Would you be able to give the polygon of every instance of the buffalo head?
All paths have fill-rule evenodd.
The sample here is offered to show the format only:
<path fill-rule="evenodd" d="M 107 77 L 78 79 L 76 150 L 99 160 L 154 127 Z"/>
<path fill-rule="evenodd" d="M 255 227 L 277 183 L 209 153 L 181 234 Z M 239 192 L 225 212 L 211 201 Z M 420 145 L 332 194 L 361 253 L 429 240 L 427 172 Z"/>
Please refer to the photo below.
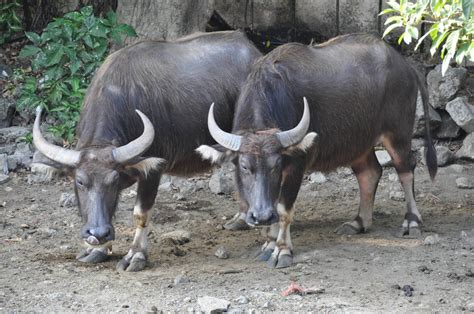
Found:
<path fill-rule="evenodd" d="M 38 108 L 33 130 L 33 142 L 39 152 L 47 158 L 36 165 L 46 171 L 60 170 L 69 174 L 74 178 L 75 191 L 81 215 L 84 222 L 81 232 L 82 239 L 90 246 L 100 246 L 114 239 L 114 229 L 112 225 L 112 218 L 116 210 L 119 196 L 121 190 L 131 185 L 141 176 L 147 176 L 150 171 L 157 170 L 165 160 L 152 157 L 146 158 L 140 157 L 154 141 L 154 128 L 149 119 L 141 112 L 136 110 L 144 125 L 144 130 L 141 136 L 125 145 L 118 147 L 112 145 L 100 146 L 91 146 L 78 151 L 66 149 L 47 142 L 40 131 L 41 109 Z"/>
<path fill-rule="evenodd" d="M 214 118 L 212 104 L 209 112 L 208 121 L 209 132 L 219 145 L 212 146 L 201 145 L 197 150 L 204 159 L 210 159 L 214 164 L 227 160 L 232 160 L 235 165 L 235 178 L 240 197 L 248 209 L 246 216 L 246 222 L 251 225 L 262 224 L 270 224 L 278 222 L 279 215 L 277 210 L 282 180 L 291 170 L 292 156 L 305 151 L 311 146 L 317 134 L 313 132 L 307 134 L 310 123 L 310 115 L 306 98 L 304 98 L 304 111 L 301 119 L 297 126 L 284 132 L 278 129 L 269 129 L 252 132 L 245 131 L 240 134 L 234 134 L 228 133 L 219 128 Z"/>

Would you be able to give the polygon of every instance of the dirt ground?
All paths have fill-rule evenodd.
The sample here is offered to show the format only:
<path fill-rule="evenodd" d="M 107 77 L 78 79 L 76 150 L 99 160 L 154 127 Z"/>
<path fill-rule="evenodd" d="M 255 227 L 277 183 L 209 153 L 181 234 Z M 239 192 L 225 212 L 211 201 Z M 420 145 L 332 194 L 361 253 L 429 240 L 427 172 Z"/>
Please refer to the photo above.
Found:
<path fill-rule="evenodd" d="M 80 250 L 79 233 L 81 223 L 76 207 L 59 207 L 60 194 L 64 192 L 73 193 L 71 184 L 66 178 L 46 184 L 27 184 L 26 173 L 16 175 L 8 182 L 0 186 L 0 312 L 21 311 L 63 312 L 70 311 L 97 312 L 198 311 L 197 298 L 201 296 L 213 296 L 231 301 L 231 310 L 238 312 L 307 311 L 336 312 L 388 311 L 415 312 L 456 312 L 474 310 L 474 190 L 457 189 L 455 179 L 460 176 L 474 177 L 474 164 L 465 164 L 461 174 L 456 167 L 441 168 L 435 182 L 431 184 L 425 168 L 418 166 L 415 179 L 418 205 L 424 219 L 424 233 L 422 239 L 403 239 L 396 236 L 403 217 L 405 202 L 390 200 L 389 191 L 399 187 L 393 168 L 386 168 L 378 190 L 373 227 L 369 233 L 355 236 L 341 236 L 332 232 L 338 225 L 355 216 L 358 202 L 357 180 L 345 169 L 328 175 L 328 181 L 322 184 L 304 183 L 296 204 L 297 212 L 292 234 L 295 251 L 295 266 L 275 271 L 252 258 L 263 242 L 258 229 L 234 232 L 222 230 L 222 225 L 239 207 L 231 196 L 214 195 L 206 188 L 185 196 L 185 200 L 175 200 L 173 192 L 160 192 L 157 198 L 150 235 L 150 261 L 147 270 L 137 273 L 117 273 L 114 266 L 128 250 L 133 238 L 132 212 L 134 194 L 128 190 L 124 191 L 115 220 L 116 240 L 113 244 L 113 254 L 108 262 L 96 265 L 87 265 L 75 260 L 75 255 Z M 178 229 L 191 231 L 191 241 L 181 245 L 160 241 L 161 234 Z M 281 292 L 293 281 L 307 288 L 317 288 L 323 293 L 282 297 Z M 230 253 L 229 259 L 219 259 L 213 255 L 221 245 Z M 409 297 L 398 287 L 413 286 L 413 296 Z M 427 235 L 432 235 L 436 243 L 427 246 L 423 241 Z M 174 279 L 180 275 L 190 282 L 174 284 Z"/>

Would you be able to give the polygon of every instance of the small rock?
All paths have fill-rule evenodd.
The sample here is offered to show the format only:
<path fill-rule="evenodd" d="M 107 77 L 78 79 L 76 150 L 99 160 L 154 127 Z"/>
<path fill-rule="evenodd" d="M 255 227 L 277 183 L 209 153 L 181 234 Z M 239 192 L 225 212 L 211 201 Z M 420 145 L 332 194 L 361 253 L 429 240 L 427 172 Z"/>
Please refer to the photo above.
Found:
<path fill-rule="evenodd" d="M 381 166 L 384 167 L 391 166 L 392 164 L 392 160 L 389 154 L 386 150 L 376 150 L 375 153 L 378 161 Z"/>
<path fill-rule="evenodd" d="M 474 301 L 472 302 L 467 303 L 465 307 L 467 311 L 472 312 L 474 312 Z"/>
<path fill-rule="evenodd" d="M 402 292 L 403 290 L 405 296 L 410 297 L 414 296 L 413 295 L 414 288 L 412 286 L 408 285 L 404 285 L 402 289 Z"/>
<path fill-rule="evenodd" d="M 474 106 L 470 104 L 467 96 L 462 96 L 464 97 L 459 97 L 447 103 L 446 110 L 450 115 L 457 125 L 463 129 L 468 133 L 474 132 Z"/>
<path fill-rule="evenodd" d="M 221 246 L 222 247 L 219 247 L 216 251 L 214 255 L 218 258 L 221 259 L 228 259 L 229 257 L 229 255 L 225 248 Z"/>
<path fill-rule="evenodd" d="M 426 265 L 422 265 L 418 267 L 418 270 L 423 273 L 428 274 L 430 274 L 432 271 L 432 269 L 429 269 Z"/>
<path fill-rule="evenodd" d="M 245 296 L 242 295 L 238 297 L 234 300 L 237 304 L 248 304 L 250 299 Z"/>
<path fill-rule="evenodd" d="M 186 197 L 181 193 L 177 193 L 173 195 L 173 199 L 177 200 L 178 201 L 182 201 L 186 200 Z"/>
<path fill-rule="evenodd" d="M 3 184 L 9 181 L 10 179 L 11 178 L 7 175 L 3 174 L 0 172 L 0 184 Z"/>
<path fill-rule="evenodd" d="M 270 308 L 271 304 L 271 302 L 267 301 L 261 306 L 265 309 L 266 309 Z"/>
<path fill-rule="evenodd" d="M 328 180 L 327 179 L 323 173 L 319 172 L 314 172 L 309 175 L 309 180 L 311 183 L 320 184 L 324 183 Z"/>
<path fill-rule="evenodd" d="M 197 303 L 201 310 L 208 314 L 208 313 L 213 314 L 221 313 L 227 311 L 230 305 L 230 302 L 226 300 L 217 298 L 215 297 L 207 296 L 203 296 L 205 297 L 200 297 L 197 299 Z"/>
<path fill-rule="evenodd" d="M 396 290 L 400 290 L 401 288 L 402 287 L 398 284 L 393 284 L 395 285 L 391 285 L 391 288 Z"/>
<path fill-rule="evenodd" d="M 469 178 L 465 177 L 460 177 L 456 179 L 456 186 L 460 189 L 474 189 L 474 181 Z"/>
<path fill-rule="evenodd" d="M 423 242 L 424 245 L 434 245 L 438 243 L 439 243 L 440 239 L 438 234 L 434 234 L 426 237 Z"/>
<path fill-rule="evenodd" d="M 213 170 L 214 171 L 209 181 L 209 187 L 211 191 L 215 194 L 221 194 L 228 195 L 232 193 L 234 185 L 233 180 L 232 173 L 226 172 L 225 168 L 218 168 Z"/>
<path fill-rule="evenodd" d="M 456 173 L 460 174 L 464 172 L 465 171 L 465 167 L 461 165 L 457 164 L 453 164 L 445 168 L 448 173 Z"/>
<path fill-rule="evenodd" d="M 120 307 L 125 308 L 129 308 L 130 306 L 126 304 L 124 304 Z"/>
<path fill-rule="evenodd" d="M 391 200 L 398 201 L 404 201 L 405 199 L 404 192 L 400 191 L 392 191 L 389 193 L 389 197 Z"/>
<path fill-rule="evenodd" d="M 152 305 L 151 310 L 153 313 L 157 313 L 158 312 L 158 308 L 155 306 L 153 306 Z"/>
<path fill-rule="evenodd" d="M 24 223 L 20 225 L 21 230 L 22 229 L 27 229 L 31 227 L 27 224 Z"/>
<path fill-rule="evenodd" d="M 463 141 L 463 143 L 461 149 L 456 153 L 456 157 L 461 159 L 465 159 L 469 160 L 474 161 L 474 133 L 469 133 Z"/>
<path fill-rule="evenodd" d="M 13 127 L 1 128 L 0 131 L 0 144 L 16 142 L 19 138 L 26 136 L 31 131 L 28 128 L 19 126 L 11 126 Z"/>
<path fill-rule="evenodd" d="M 191 234 L 189 231 L 183 230 L 176 230 L 171 232 L 166 233 L 161 236 L 162 239 L 171 239 L 174 243 L 179 244 L 183 244 L 191 241 Z"/>
<path fill-rule="evenodd" d="M 174 282 L 175 287 L 176 285 L 185 284 L 190 282 L 190 279 L 187 277 L 183 275 L 179 275 L 175 277 Z"/>
<path fill-rule="evenodd" d="M 77 205 L 77 202 L 75 194 L 65 192 L 63 193 L 62 193 L 60 197 L 59 204 L 62 207 L 73 207 Z"/>

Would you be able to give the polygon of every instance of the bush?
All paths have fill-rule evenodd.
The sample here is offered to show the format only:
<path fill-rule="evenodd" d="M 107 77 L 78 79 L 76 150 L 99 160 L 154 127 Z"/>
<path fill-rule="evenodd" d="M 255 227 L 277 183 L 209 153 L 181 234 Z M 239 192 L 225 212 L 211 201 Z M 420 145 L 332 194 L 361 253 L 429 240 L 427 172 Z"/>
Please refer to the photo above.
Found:
<path fill-rule="evenodd" d="M 121 45 L 124 36 L 137 36 L 133 28 L 125 24 L 118 24 L 116 14 L 111 11 L 103 18 L 95 17 L 91 6 L 82 8 L 79 12 L 70 12 L 48 24 L 41 35 L 31 32 L 26 33 L 27 38 L 34 44 L 25 46 L 20 53 L 20 57 L 31 57 L 32 75 L 25 76 L 18 107 L 33 109 L 39 105 L 45 108 L 58 122 L 49 129 L 54 134 L 60 136 L 68 143 L 72 143 L 80 112 L 80 108 L 87 88 L 95 71 L 105 59 L 109 51 L 111 40 Z"/>
<path fill-rule="evenodd" d="M 416 50 L 423 41 L 430 35 L 431 41 L 430 52 L 432 56 L 439 50 L 443 59 L 442 68 L 443 76 L 453 58 L 459 65 L 466 59 L 474 62 L 474 38 L 473 7 L 474 5 L 472 0 L 419 0 L 414 3 L 407 0 L 399 0 L 399 2 L 395 1 L 388 1 L 389 8 L 381 12 L 381 14 L 395 14 L 386 20 L 385 24 L 387 27 L 382 37 L 384 37 L 396 28 L 404 27 L 404 31 L 399 38 L 398 43 L 404 42 L 409 45 L 413 40 L 417 40 Z M 426 32 L 420 39 L 419 35 L 418 26 L 423 23 L 428 27 Z"/>
<path fill-rule="evenodd" d="M 22 20 L 18 15 L 18 11 L 21 7 L 21 6 L 18 0 L 11 1 L 7 1 L 6 3 L 0 3 L 0 45 L 3 44 L 11 38 L 14 34 L 19 32 L 23 30 Z"/>

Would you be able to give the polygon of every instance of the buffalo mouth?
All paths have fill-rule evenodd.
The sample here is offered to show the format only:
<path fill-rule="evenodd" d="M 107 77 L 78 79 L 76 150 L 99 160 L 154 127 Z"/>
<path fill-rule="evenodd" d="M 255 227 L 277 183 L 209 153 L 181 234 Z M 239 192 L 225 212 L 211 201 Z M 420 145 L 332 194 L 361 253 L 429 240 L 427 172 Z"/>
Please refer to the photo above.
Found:
<path fill-rule="evenodd" d="M 106 240 L 100 240 L 95 237 L 96 236 L 90 235 L 88 238 L 84 239 L 83 238 L 83 243 L 86 248 L 101 249 L 107 249 L 110 253 L 111 251 L 112 245 L 112 241 Z"/>

